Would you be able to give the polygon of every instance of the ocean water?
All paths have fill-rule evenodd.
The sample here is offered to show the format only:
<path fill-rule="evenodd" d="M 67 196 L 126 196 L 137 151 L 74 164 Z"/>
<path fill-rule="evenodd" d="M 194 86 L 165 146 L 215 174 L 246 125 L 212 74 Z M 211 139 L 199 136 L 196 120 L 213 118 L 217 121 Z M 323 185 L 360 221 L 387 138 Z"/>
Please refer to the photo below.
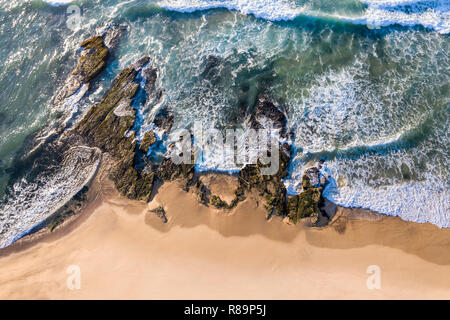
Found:
<path fill-rule="evenodd" d="M 324 170 L 332 179 L 325 191 L 326 197 L 343 206 L 365 208 L 417 222 L 429 222 L 441 227 L 450 227 L 449 171 L 450 47 L 450 0 L 340 0 L 82 0 L 76 1 L 0 0 L 0 98 L 0 247 L 5 246 L 32 229 L 81 188 L 94 172 L 98 163 L 95 150 L 83 149 L 69 150 L 63 159 L 49 159 L 48 169 L 35 156 L 36 145 L 45 150 L 44 137 L 62 122 L 74 123 L 99 99 L 122 68 L 143 55 L 149 55 L 161 74 L 157 85 L 165 90 L 163 100 L 141 106 L 139 129 L 141 134 L 150 128 L 153 117 L 159 108 L 170 107 L 176 116 L 174 129 L 190 127 L 198 119 L 211 128 L 230 128 L 242 126 L 245 115 L 251 112 L 258 94 L 268 95 L 287 112 L 289 129 L 293 132 L 292 142 L 295 152 L 286 185 L 290 194 L 298 194 L 303 170 L 320 159 L 326 160 Z M 128 28 L 108 66 L 81 100 L 63 112 L 51 101 L 77 62 L 80 42 L 105 24 L 125 24 Z M 80 9 L 82 24 L 69 29 L 68 5 L 77 5 Z M 211 157 L 198 165 L 199 170 L 232 170 Z"/>

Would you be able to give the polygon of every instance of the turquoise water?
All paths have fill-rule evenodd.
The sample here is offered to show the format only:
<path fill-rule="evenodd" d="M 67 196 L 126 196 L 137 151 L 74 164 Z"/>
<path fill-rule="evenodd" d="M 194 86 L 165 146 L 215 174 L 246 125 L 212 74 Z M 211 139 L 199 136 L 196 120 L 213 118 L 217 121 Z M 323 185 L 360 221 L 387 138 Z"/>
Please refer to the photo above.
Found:
<path fill-rule="evenodd" d="M 325 193 L 326 197 L 344 206 L 361 207 L 419 222 L 430 222 L 441 227 L 450 227 L 449 188 L 449 69 L 449 1 L 438 1 L 276 0 L 78 1 L 0 1 L 0 54 L 4 62 L 0 66 L 0 195 L 0 245 L 6 245 L 47 216 L 58 197 L 84 180 L 92 165 L 58 168 L 43 177 L 27 176 L 27 167 L 17 164 L 40 140 L 65 118 L 77 121 L 90 106 L 98 100 L 121 69 L 141 56 L 148 54 L 160 72 L 159 87 L 166 90 L 161 104 L 149 104 L 141 108 L 142 132 L 150 126 L 153 115 L 159 107 L 168 106 L 175 112 L 175 128 L 189 127 L 196 119 L 218 128 L 241 126 L 245 114 L 251 111 L 258 94 L 265 93 L 287 111 L 289 128 L 294 132 L 295 155 L 286 184 L 291 194 L 298 193 L 302 172 L 309 164 L 320 159 L 326 159 L 325 169 L 333 178 Z M 81 40 L 93 35 L 97 28 L 111 23 L 128 25 L 128 29 L 108 67 L 81 102 L 63 114 L 51 101 L 75 65 Z M 67 4 L 76 4 L 81 10 L 81 25 L 73 30 L 68 28 Z M 220 170 L 222 164 L 213 162 L 201 163 L 200 169 Z M 65 185 L 58 178 L 61 171 L 73 176 L 73 184 Z"/>

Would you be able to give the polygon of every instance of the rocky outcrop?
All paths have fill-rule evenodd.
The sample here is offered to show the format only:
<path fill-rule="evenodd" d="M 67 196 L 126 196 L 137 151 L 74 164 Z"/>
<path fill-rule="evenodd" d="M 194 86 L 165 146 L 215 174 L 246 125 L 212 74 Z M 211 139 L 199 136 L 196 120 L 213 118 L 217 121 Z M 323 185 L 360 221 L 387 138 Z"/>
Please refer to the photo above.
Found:
<path fill-rule="evenodd" d="M 306 170 L 302 178 L 302 187 L 303 191 L 298 195 L 291 197 L 288 201 L 287 215 L 292 223 L 298 223 L 301 219 L 310 217 L 315 218 L 315 224 L 321 223 L 325 220 L 329 220 L 327 213 L 322 208 L 324 205 L 324 201 L 322 194 L 325 187 L 328 182 L 325 176 L 321 175 L 320 168 L 323 162 L 320 162 L 318 167 L 313 167 Z"/>
<path fill-rule="evenodd" d="M 148 153 L 150 147 L 156 143 L 157 139 L 154 132 L 151 130 L 147 132 L 146 132 L 140 144 L 139 149 L 140 150 L 146 154 Z"/>
<path fill-rule="evenodd" d="M 250 118 L 250 124 L 252 128 L 257 130 L 263 128 L 268 128 L 270 127 L 274 129 L 280 130 L 280 134 L 283 138 L 286 134 L 286 115 L 275 105 L 268 98 L 264 96 L 260 96 L 253 112 Z"/>
<path fill-rule="evenodd" d="M 284 143 L 279 146 L 279 167 L 277 173 L 273 175 L 263 175 L 260 170 L 265 167 L 260 163 L 252 165 L 247 165 L 239 172 L 239 181 L 240 185 L 236 191 L 236 198 L 232 204 L 234 206 L 245 198 L 245 191 L 255 190 L 265 199 L 265 208 L 267 212 L 267 218 L 270 218 L 273 214 L 283 216 L 286 212 L 286 189 L 282 180 L 288 175 L 287 169 L 291 156 L 290 144 Z M 286 115 L 266 97 L 259 97 L 253 113 L 249 118 L 250 125 L 252 129 L 279 129 L 282 136 L 286 134 Z"/>
<path fill-rule="evenodd" d="M 162 220 L 163 223 L 167 223 L 168 221 L 165 210 L 164 209 L 162 206 L 160 206 L 154 209 L 150 210 L 150 212 L 154 213 L 156 216 L 157 217 Z"/>
<path fill-rule="evenodd" d="M 286 211 L 286 189 L 282 180 L 288 175 L 287 168 L 290 160 L 291 154 L 290 146 L 287 144 L 280 145 L 279 162 L 279 167 L 278 172 L 274 175 L 264 176 L 261 172 L 262 164 L 252 165 L 248 165 L 241 170 L 239 174 L 240 187 L 237 191 L 241 193 L 241 200 L 242 198 L 242 192 L 245 191 L 256 190 L 265 200 L 265 206 L 267 213 L 267 219 L 274 215 L 284 216 Z"/>
<path fill-rule="evenodd" d="M 111 178 L 115 183 L 120 193 L 131 199 L 144 200 L 148 200 L 151 194 L 155 177 L 153 172 L 148 173 L 140 172 L 135 168 L 135 157 L 137 146 L 137 142 L 134 131 L 129 131 L 134 127 L 136 111 L 131 106 L 136 95 L 140 87 L 136 79 L 139 73 L 142 69 L 149 61 L 150 57 L 144 57 L 122 71 L 114 81 L 112 86 L 99 103 L 91 108 L 86 115 L 73 130 L 72 133 L 81 137 L 84 143 L 93 146 L 100 148 L 103 152 L 109 153 L 117 162 L 114 170 L 111 174 Z M 128 111 L 126 115 L 118 116 L 115 111 L 118 108 Z"/>
<path fill-rule="evenodd" d="M 167 181 L 182 180 L 186 191 L 191 188 L 201 203 L 221 209 L 231 209 L 244 200 L 248 192 L 255 191 L 264 199 L 268 219 L 273 215 L 286 216 L 295 223 L 306 217 L 321 217 L 322 193 L 327 181 L 320 173 L 319 166 L 306 170 L 302 183 L 303 190 L 301 194 L 288 199 L 283 180 L 288 174 L 287 170 L 291 157 L 291 149 L 289 144 L 279 141 L 279 169 L 274 175 L 263 175 L 262 170 L 265 166 L 261 163 L 246 166 L 239 172 L 237 185 L 233 200 L 229 203 L 223 200 L 219 195 L 211 193 L 202 181 L 197 178 L 193 164 L 176 165 L 168 158 L 158 165 L 146 160 L 145 167 L 136 163 L 149 152 L 150 147 L 156 143 L 161 134 L 167 134 L 172 128 L 174 120 L 173 113 L 165 107 L 158 111 L 153 122 L 153 130 L 147 131 L 139 143 L 133 130 L 136 120 L 136 112 L 132 105 L 139 90 L 146 90 L 147 97 L 160 99 L 163 91 L 157 89 L 156 81 L 158 76 L 157 70 L 147 66 L 151 58 L 143 57 L 120 73 L 100 102 L 92 107 L 85 116 L 71 132 L 71 136 L 85 144 L 109 153 L 116 163 L 111 173 L 111 177 L 120 193 L 130 199 L 149 200 L 155 180 Z M 73 75 L 69 86 L 63 90 L 63 96 L 72 92 L 82 83 L 87 83 L 103 69 L 108 55 L 108 49 L 105 43 L 107 32 L 102 36 L 98 36 L 83 42 L 83 55 Z M 287 136 L 286 117 L 282 110 L 265 97 L 259 97 L 253 113 L 247 118 L 252 129 L 278 129 L 283 139 Z M 141 79 L 145 80 L 145 88 L 141 88 L 139 83 Z M 160 210 L 156 213 L 166 219 Z"/>
<path fill-rule="evenodd" d="M 83 49 L 81 56 L 76 67 L 72 73 L 68 78 L 62 90 L 55 96 L 55 102 L 57 105 L 63 103 L 64 100 L 72 96 L 80 90 L 82 96 L 89 89 L 90 83 L 106 66 L 107 60 L 110 54 L 110 49 L 115 46 L 121 33 L 121 28 L 112 26 L 104 29 L 104 30 L 101 34 L 84 41 L 81 45 Z"/>
<path fill-rule="evenodd" d="M 166 134 L 170 132 L 173 126 L 174 122 L 174 117 L 173 113 L 169 110 L 165 109 L 161 109 L 156 115 L 153 123 L 157 129 L 161 134 Z"/>

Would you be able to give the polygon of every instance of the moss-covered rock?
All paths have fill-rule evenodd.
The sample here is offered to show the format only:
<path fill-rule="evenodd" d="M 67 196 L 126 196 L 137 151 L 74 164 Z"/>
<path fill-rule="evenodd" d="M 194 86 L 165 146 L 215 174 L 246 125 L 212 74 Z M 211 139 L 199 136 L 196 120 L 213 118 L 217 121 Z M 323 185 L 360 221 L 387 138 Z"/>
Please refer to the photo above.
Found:
<path fill-rule="evenodd" d="M 190 183 L 194 178 L 194 174 L 195 172 L 193 164 L 184 164 L 178 165 L 173 162 L 171 158 L 166 158 L 157 169 L 157 174 L 159 179 L 163 181 L 173 181 L 180 178 L 187 179 Z"/>
<path fill-rule="evenodd" d="M 288 206 L 289 210 L 289 216 L 290 220 L 294 223 L 298 223 L 302 218 L 311 217 L 317 217 L 320 213 L 320 204 L 323 190 L 320 186 L 319 188 L 310 188 L 299 195 L 290 199 Z"/>
<path fill-rule="evenodd" d="M 282 180 L 287 176 L 287 169 L 290 158 L 290 147 L 287 143 L 280 146 L 279 158 L 279 170 L 275 175 L 267 176 L 262 175 L 261 170 L 262 166 L 260 163 L 256 165 L 246 165 L 240 172 L 239 177 L 240 187 L 239 189 L 241 193 L 238 199 L 241 201 L 245 198 L 242 195 L 244 191 L 256 190 L 265 200 L 265 208 L 267 212 L 267 217 L 270 218 L 273 214 L 283 216 L 286 214 L 286 189 Z"/>
<path fill-rule="evenodd" d="M 195 182 L 194 187 L 194 193 L 196 197 L 199 202 L 206 205 L 207 203 L 207 189 L 205 185 L 199 179 Z"/>
<path fill-rule="evenodd" d="M 134 125 L 135 121 L 135 111 L 131 106 L 133 100 L 139 89 L 139 85 L 136 80 L 137 75 L 143 66 L 149 61 L 149 57 L 144 57 L 134 64 L 124 69 L 114 81 L 112 86 L 99 103 L 91 108 L 86 115 L 74 129 L 73 133 L 81 136 L 86 144 L 100 148 L 104 152 L 108 152 L 117 162 L 114 170 L 111 174 L 111 178 L 115 183 L 120 193 L 132 199 L 143 200 L 147 200 L 150 198 L 155 177 L 154 173 L 142 173 L 135 168 L 135 159 L 137 144 L 134 132 L 130 132 Z M 120 116 L 114 111 L 119 107 L 123 110 L 130 111 L 128 115 Z"/>
<path fill-rule="evenodd" d="M 230 206 L 218 196 L 214 195 L 213 194 L 210 198 L 210 204 L 214 207 L 218 209 L 230 209 Z"/>
<path fill-rule="evenodd" d="M 155 144 L 157 140 L 155 133 L 151 130 L 147 132 L 146 132 L 140 144 L 139 149 L 146 154 L 151 146 Z"/>
<path fill-rule="evenodd" d="M 89 82 L 91 80 L 101 72 L 106 66 L 106 60 L 108 56 L 109 52 L 108 48 L 105 45 L 102 37 L 97 36 L 83 42 L 80 47 L 84 48 L 82 56 L 80 58 L 79 63 L 76 69 L 74 70 L 73 75 L 80 75 L 85 82 Z"/>
<path fill-rule="evenodd" d="M 73 95 L 86 83 L 89 87 L 91 81 L 106 67 L 108 57 L 110 56 L 110 48 L 108 47 L 111 43 L 115 43 L 121 32 L 120 28 L 111 26 L 105 29 L 105 31 L 101 34 L 88 39 L 81 43 L 81 47 L 83 50 L 76 66 L 72 73 L 68 78 L 63 88 L 55 97 L 55 103 L 60 104 L 67 98 Z M 105 38 L 107 39 L 105 44 Z"/>

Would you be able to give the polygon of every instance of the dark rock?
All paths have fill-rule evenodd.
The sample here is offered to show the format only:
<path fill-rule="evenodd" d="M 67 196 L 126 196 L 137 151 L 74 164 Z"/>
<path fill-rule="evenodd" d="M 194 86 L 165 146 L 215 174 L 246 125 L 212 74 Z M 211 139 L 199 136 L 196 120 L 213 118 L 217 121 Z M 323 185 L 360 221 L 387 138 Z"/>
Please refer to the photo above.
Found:
<path fill-rule="evenodd" d="M 107 49 L 113 50 L 117 46 L 119 38 L 120 38 L 123 32 L 127 30 L 127 26 L 123 25 L 119 26 L 108 26 L 104 28 L 103 29 L 100 33 L 104 41 L 105 46 L 109 48 Z"/>
<path fill-rule="evenodd" d="M 135 82 L 140 69 L 149 61 L 149 57 L 144 57 L 134 64 L 124 69 L 115 80 L 111 88 L 97 105 L 93 106 L 71 133 L 79 135 L 86 144 L 100 148 L 104 152 L 108 152 L 117 162 L 115 169 L 111 176 L 121 194 L 131 199 L 146 200 L 150 198 L 155 177 L 155 173 L 142 173 L 135 169 L 135 161 L 136 141 L 134 132 L 129 132 L 133 127 L 135 120 L 135 110 L 131 108 L 131 104 L 139 89 L 139 84 Z M 119 108 L 122 110 L 127 110 L 130 114 L 119 116 L 115 111 Z"/>
<path fill-rule="evenodd" d="M 248 190 L 255 189 L 265 200 L 265 208 L 267 211 L 267 218 L 269 218 L 274 214 L 282 216 L 286 215 L 286 189 L 282 180 L 289 174 L 287 170 L 291 156 L 290 146 L 287 144 L 282 144 L 279 149 L 279 167 L 278 171 L 275 175 L 263 176 L 260 169 L 265 167 L 261 164 L 253 165 L 248 165 L 243 168 L 239 175 L 242 190 Z M 250 122 L 251 128 L 258 130 L 264 128 L 269 129 L 271 128 L 280 130 L 283 136 L 286 132 L 286 118 L 284 113 L 269 100 L 264 97 L 259 97 L 254 112 L 250 118 Z"/>
<path fill-rule="evenodd" d="M 161 206 L 152 210 L 149 211 L 155 214 L 155 215 L 163 221 L 163 223 L 167 223 L 168 221 L 164 208 Z"/>
<path fill-rule="evenodd" d="M 194 164 L 184 164 L 178 165 L 173 162 L 172 159 L 169 158 L 164 160 L 160 166 L 158 167 L 156 171 L 159 179 L 163 181 L 173 181 L 180 178 L 187 179 L 190 183 L 194 178 Z"/>
<path fill-rule="evenodd" d="M 67 98 L 73 95 L 81 88 L 83 84 L 90 84 L 91 80 L 95 78 L 106 66 L 107 60 L 110 54 L 110 51 L 114 46 L 121 33 L 121 29 L 116 27 L 109 27 L 101 34 L 84 41 L 81 45 L 83 49 L 81 56 L 75 69 L 66 81 L 65 85 L 61 91 L 55 96 L 55 103 L 60 104 Z"/>
<path fill-rule="evenodd" d="M 292 223 L 298 223 L 302 218 L 311 217 L 318 217 L 320 213 L 320 205 L 322 194 L 323 188 L 310 188 L 300 194 L 289 199 L 288 206 L 288 216 Z"/>
<path fill-rule="evenodd" d="M 82 42 L 83 51 L 77 66 L 67 80 L 65 85 L 55 98 L 55 103 L 60 104 L 67 98 L 73 95 L 81 88 L 83 84 L 87 84 L 105 68 L 107 59 L 109 54 L 109 49 L 105 46 L 101 37 L 97 36 Z"/>
<path fill-rule="evenodd" d="M 319 167 L 313 167 L 306 170 L 302 178 L 302 184 L 303 192 L 296 196 L 290 198 L 288 202 L 288 216 L 293 223 L 299 222 L 301 218 L 312 217 L 317 217 L 315 224 L 325 225 L 332 217 L 330 217 L 326 210 L 323 209 L 324 200 L 322 196 L 324 188 L 328 182 L 326 178 L 320 172 L 319 168 L 322 166 L 323 162 L 319 162 Z"/>
<path fill-rule="evenodd" d="M 156 143 L 157 139 L 153 131 L 151 130 L 147 132 L 146 132 L 140 144 L 139 148 L 142 152 L 147 153 L 150 147 Z"/>
<path fill-rule="evenodd" d="M 326 177 L 321 174 L 319 168 L 317 167 L 313 167 L 306 170 L 302 179 L 302 185 L 304 190 L 308 189 L 310 187 L 323 187 L 327 184 L 327 180 Z"/>
<path fill-rule="evenodd" d="M 174 116 L 172 112 L 166 109 L 161 109 L 156 115 L 154 121 L 154 125 L 161 131 L 165 133 L 167 133 L 171 131 L 174 121 Z"/>
<path fill-rule="evenodd" d="M 274 214 L 282 216 L 286 215 L 286 205 L 287 201 L 286 194 L 286 189 L 282 180 L 288 175 L 287 169 L 291 156 L 290 146 L 287 144 L 282 144 L 279 150 L 279 168 L 277 174 L 270 176 L 266 176 L 262 175 L 261 170 L 264 166 L 259 163 L 255 165 L 246 165 L 240 172 L 239 177 L 240 187 L 239 189 L 241 193 L 234 201 L 235 204 L 244 199 L 243 193 L 247 190 L 255 189 L 265 200 L 265 208 L 267 212 L 267 218 L 269 218 Z M 272 128 L 280 130 L 282 136 L 286 133 L 286 117 L 284 113 L 269 100 L 265 97 L 260 96 L 254 110 L 254 112 L 250 117 L 250 127 L 257 130 L 263 128 L 269 129 Z"/>
<path fill-rule="evenodd" d="M 207 198 L 206 193 L 207 195 L 207 189 L 205 185 L 199 180 L 197 180 L 194 186 L 195 187 L 195 191 L 194 191 L 198 201 L 201 203 L 206 205 L 207 203 Z"/>
<path fill-rule="evenodd" d="M 210 198 L 210 204 L 214 207 L 218 209 L 229 209 L 230 207 L 229 205 L 218 196 L 214 195 L 213 194 Z"/>
<path fill-rule="evenodd" d="M 206 58 L 204 65 L 204 69 L 201 75 L 202 75 L 203 78 L 207 79 L 213 83 L 217 83 L 217 81 L 219 81 L 220 76 L 219 78 L 220 71 L 221 61 L 218 57 L 211 55 Z"/>
<path fill-rule="evenodd" d="M 267 124 L 270 123 L 274 129 L 280 129 L 282 136 L 286 134 L 286 117 L 284 113 L 268 99 L 266 97 L 260 96 L 257 103 L 253 113 L 250 119 L 251 128 L 256 129 L 267 128 Z"/>
<path fill-rule="evenodd" d="M 156 81 L 158 76 L 156 68 L 146 68 L 142 71 L 142 75 L 143 77 L 146 81 L 146 90 L 149 92 L 154 92 L 156 87 Z"/>

